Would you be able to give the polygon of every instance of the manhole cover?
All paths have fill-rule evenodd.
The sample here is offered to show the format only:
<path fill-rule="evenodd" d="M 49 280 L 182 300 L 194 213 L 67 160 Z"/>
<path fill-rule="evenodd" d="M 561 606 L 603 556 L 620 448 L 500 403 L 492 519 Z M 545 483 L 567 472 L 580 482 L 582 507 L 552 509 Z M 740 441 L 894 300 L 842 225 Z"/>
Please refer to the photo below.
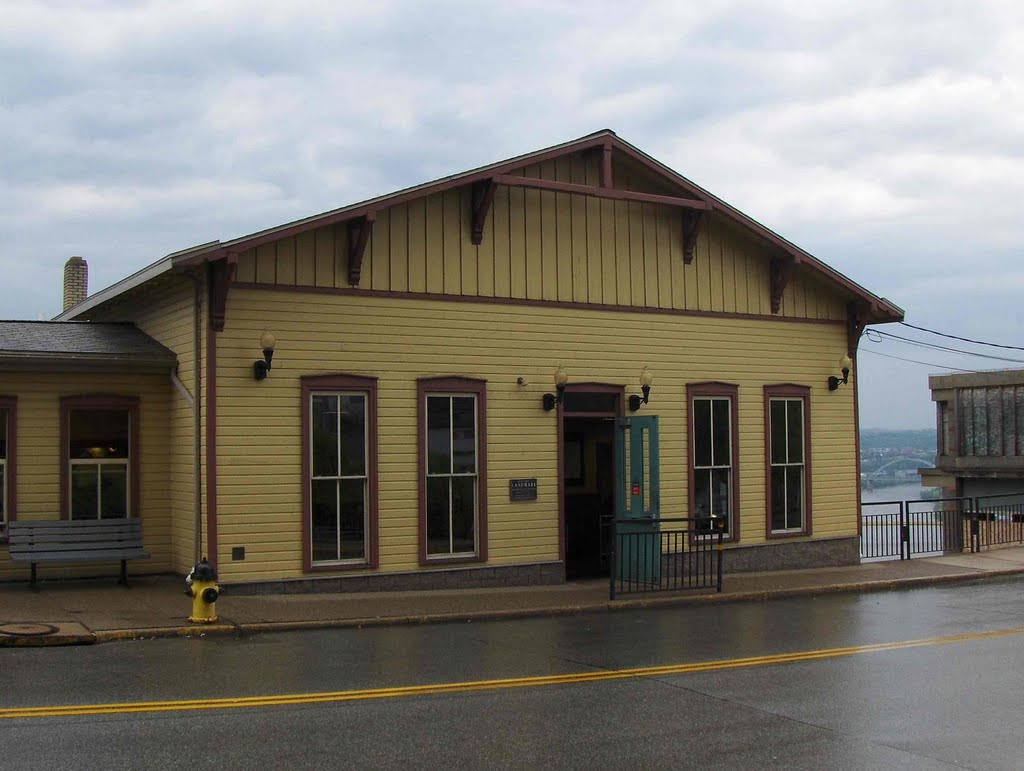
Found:
<path fill-rule="evenodd" d="M 21 636 L 40 636 L 53 634 L 59 631 L 57 627 L 49 624 L 33 623 L 9 623 L 0 625 L 0 635 Z"/>

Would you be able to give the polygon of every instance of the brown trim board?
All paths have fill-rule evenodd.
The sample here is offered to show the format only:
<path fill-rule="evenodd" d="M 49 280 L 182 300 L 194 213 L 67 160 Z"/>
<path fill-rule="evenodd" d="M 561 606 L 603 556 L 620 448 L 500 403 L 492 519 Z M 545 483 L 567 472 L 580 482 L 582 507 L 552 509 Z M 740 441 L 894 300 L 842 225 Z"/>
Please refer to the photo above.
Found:
<path fill-rule="evenodd" d="M 207 332 L 206 361 L 206 443 L 207 543 L 207 552 L 206 556 L 210 564 L 216 569 L 218 560 L 217 501 L 217 333 L 214 328 L 214 319 L 211 311 Z"/>

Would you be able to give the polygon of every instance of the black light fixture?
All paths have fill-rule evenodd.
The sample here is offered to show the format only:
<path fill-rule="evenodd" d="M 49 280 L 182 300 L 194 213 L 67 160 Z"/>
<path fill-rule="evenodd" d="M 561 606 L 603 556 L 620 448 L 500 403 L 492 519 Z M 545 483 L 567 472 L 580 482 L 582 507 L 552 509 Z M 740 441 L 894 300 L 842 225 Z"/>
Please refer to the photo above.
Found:
<path fill-rule="evenodd" d="M 554 379 L 556 394 L 547 393 L 543 395 L 543 407 L 545 411 L 552 411 L 557 405 L 562 403 L 568 377 L 563 367 L 560 364 L 554 375 Z"/>
<path fill-rule="evenodd" d="M 638 411 L 642 404 L 647 404 L 649 401 L 649 396 L 653 379 L 653 375 L 645 365 L 640 376 L 641 390 L 643 395 L 631 395 L 628 400 L 628 404 L 630 411 Z"/>
<path fill-rule="evenodd" d="M 837 390 L 841 384 L 844 385 L 849 383 L 849 376 L 852 366 L 852 361 L 848 355 L 844 354 L 840 362 L 840 366 L 842 374 L 842 378 L 830 375 L 827 381 L 828 388 L 831 392 Z"/>
<path fill-rule="evenodd" d="M 256 360 L 253 365 L 254 376 L 256 380 L 265 380 L 270 370 L 276 342 L 275 336 L 268 331 L 265 331 L 260 338 L 260 345 L 264 356 L 263 360 Z"/>

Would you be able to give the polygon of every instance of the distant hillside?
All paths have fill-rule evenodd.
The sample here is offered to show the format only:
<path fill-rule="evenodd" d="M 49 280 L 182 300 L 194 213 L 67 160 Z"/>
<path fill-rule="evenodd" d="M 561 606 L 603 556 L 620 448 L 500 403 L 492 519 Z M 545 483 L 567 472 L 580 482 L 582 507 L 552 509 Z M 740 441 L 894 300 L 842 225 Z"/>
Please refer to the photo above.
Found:
<path fill-rule="evenodd" d="M 898 449 L 915 450 L 934 454 L 936 443 L 935 429 L 903 430 L 873 429 L 862 429 L 860 437 L 861 443 L 861 450 Z"/>

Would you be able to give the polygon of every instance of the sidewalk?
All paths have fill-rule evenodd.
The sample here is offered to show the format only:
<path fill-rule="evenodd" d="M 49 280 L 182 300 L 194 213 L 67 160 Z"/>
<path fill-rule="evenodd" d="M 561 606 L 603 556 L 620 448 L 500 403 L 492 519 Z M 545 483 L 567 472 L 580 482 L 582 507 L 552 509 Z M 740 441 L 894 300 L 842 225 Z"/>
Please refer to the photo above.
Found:
<path fill-rule="evenodd" d="M 609 602 L 607 580 L 575 582 L 554 586 L 399 592 L 231 596 L 229 589 L 216 604 L 220 622 L 206 626 L 187 622 L 192 602 L 184 596 L 184 582 L 178 577 L 143 577 L 132 579 L 128 588 L 118 586 L 114 579 L 42 582 L 36 593 L 22 583 L 0 585 L 0 647 L 80 644 L 116 640 L 208 634 L 252 633 L 283 630 L 476 620 L 605 611 L 633 608 L 759 600 L 835 592 L 873 591 L 1024 574 L 1024 546 L 991 550 L 983 553 L 869 563 L 849 567 L 725 575 L 723 592 L 683 592 L 631 595 Z"/>

